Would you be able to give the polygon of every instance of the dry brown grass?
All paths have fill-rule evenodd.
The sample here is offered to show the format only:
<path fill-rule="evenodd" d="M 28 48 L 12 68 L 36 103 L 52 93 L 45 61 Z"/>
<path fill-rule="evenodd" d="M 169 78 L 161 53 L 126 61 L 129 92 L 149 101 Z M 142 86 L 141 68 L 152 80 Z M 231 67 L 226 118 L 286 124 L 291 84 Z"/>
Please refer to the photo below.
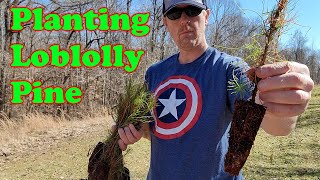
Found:
<path fill-rule="evenodd" d="M 89 124 L 94 124 L 101 123 L 103 120 L 106 124 L 110 124 L 112 122 L 107 114 L 107 109 L 98 109 L 94 116 L 86 115 L 81 119 L 72 118 L 65 116 L 60 117 L 56 117 L 49 115 L 45 115 L 40 113 L 36 113 L 25 115 L 18 119 L 10 119 L 6 116 L 4 114 L 0 114 L 2 118 L 0 120 L 0 145 L 11 144 L 20 144 L 24 142 L 32 136 L 46 134 L 50 131 L 51 132 L 55 131 L 58 132 L 66 128 L 71 128 L 84 127 Z"/>

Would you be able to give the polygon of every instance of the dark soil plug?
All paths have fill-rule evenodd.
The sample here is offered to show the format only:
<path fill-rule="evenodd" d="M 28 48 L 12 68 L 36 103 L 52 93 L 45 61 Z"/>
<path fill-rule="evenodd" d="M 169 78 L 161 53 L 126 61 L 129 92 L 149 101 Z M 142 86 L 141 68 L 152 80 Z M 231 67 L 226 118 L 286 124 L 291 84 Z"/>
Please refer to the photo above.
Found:
<path fill-rule="evenodd" d="M 250 153 L 251 148 L 253 144 L 263 118 L 265 114 L 266 109 L 264 106 L 256 104 L 251 101 L 237 100 L 235 103 L 235 112 L 233 116 L 233 120 L 231 124 L 231 128 L 229 134 L 230 135 L 229 140 L 229 146 L 228 151 L 226 155 L 225 162 L 225 171 L 235 176 L 238 175 L 241 169 L 244 165 Z"/>
<path fill-rule="evenodd" d="M 89 159 L 88 170 L 88 180 L 130 180 L 129 169 L 123 166 L 123 157 L 121 153 L 116 153 L 116 159 L 115 157 L 107 156 L 109 157 L 104 156 L 104 153 L 107 153 L 107 150 L 110 149 L 110 143 L 108 144 L 100 142 L 99 142 L 93 150 Z"/>

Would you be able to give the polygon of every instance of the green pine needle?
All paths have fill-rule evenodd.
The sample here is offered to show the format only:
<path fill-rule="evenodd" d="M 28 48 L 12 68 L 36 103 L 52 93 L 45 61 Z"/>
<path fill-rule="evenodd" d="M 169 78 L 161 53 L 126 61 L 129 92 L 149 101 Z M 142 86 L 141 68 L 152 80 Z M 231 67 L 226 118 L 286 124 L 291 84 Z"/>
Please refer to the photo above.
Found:
<path fill-rule="evenodd" d="M 243 99 L 245 94 L 246 94 L 248 87 L 249 86 L 251 86 L 247 83 L 251 83 L 249 81 L 245 82 L 241 82 L 234 72 L 232 74 L 233 78 L 232 79 L 228 81 L 228 89 L 226 90 L 232 91 L 231 94 L 235 94 L 239 96 L 241 100 L 242 99 Z"/>
<path fill-rule="evenodd" d="M 117 127 L 124 127 L 131 123 L 132 124 L 139 127 L 138 123 L 139 124 L 151 121 L 153 120 L 153 118 L 150 114 L 150 111 L 155 107 L 156 103 L 156 101 L 154 97 L 149 91 L 146 84 L 144 84 L 134 83 L 131 79 L 127 81 L 124 93 L 120 94 L 118 105 L 116 106 L 116 110 L 115 115 L 116 113 L 115 121 L 117 125 Z"/>

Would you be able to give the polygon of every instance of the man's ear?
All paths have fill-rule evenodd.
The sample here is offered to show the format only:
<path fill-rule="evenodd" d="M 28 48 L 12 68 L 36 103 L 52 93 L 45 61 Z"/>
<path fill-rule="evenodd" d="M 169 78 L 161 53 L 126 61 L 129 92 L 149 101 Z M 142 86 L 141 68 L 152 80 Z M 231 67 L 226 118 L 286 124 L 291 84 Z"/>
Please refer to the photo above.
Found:
<path fill-rule="evenodd" d="M 210 9 L 207 9 L 206 11 L 205 24 L 207 26 L 209 22 L 210 11 L 211 13 Z"/>
<path fill-rule="evenodd" d="M 163 18 L 163 23 L 165 26 L 166 28 L 167 26 L 167 20 L 165 16 L 161 17 Z"/>

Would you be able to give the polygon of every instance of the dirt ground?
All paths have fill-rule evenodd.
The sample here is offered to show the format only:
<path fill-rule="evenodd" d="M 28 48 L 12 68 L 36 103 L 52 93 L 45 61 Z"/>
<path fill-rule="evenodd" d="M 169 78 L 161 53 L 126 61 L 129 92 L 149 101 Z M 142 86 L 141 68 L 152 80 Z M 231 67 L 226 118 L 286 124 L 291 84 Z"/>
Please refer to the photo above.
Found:
<path fill-rule="evenodd" d="M 38 171 L 49 171 L 43 178 L 64 179 L 64 173 L 53 172 L 60 169 L 59 166 L 69 166 L 70 170 L 75 166 L 79 166 L 79 170 L 81 167 L 81 173 L 78 175 L 85 178 L 86 172 L 86 167 L 85 160 L 87 157 L 87 153 L 92 146 L 99 141 L 103 140 L 109 126 L 105 119 L 97 119 L 96 120 L 73 122 L 61 125 L 60 127 L 56 127 L 51 130 L 38 130 L 31 133 L 27 136 L 20 137 L 19 139 L 12 139 L 5 143 L 0 145 L 0 179 L 4 178 L 7 179 L 26 179 L 33 178 L 37 179 L 43 177 L 37 177 Z M 81 165 L 76 163 L 75 165 L 68 163 L 70 158 L 74 159 L 79 157 L 79 161 L 83 161 Z M 69 177 L 72 179 L 77 177 Z"/>
<path fill-rule="evenodd" d="M 100 141 L 105 139 L 112 124 L 110 119 L 97 118 L 92 120 L 61 123 L 60 125 L 48 130 L 35 130 L 27 135 L 19 136 L 19 138 L 11 138 L 10 141 L 0 144 L 0 180 L 5 179 L 13 179 L 26 180 L 33 179 L 37 180 L 50 179 L 87 179 L 88 152 Z M 133 145 L 125 152 L 125 166 L 129 168 L 131 179 L 145 179 L 149 166 L 150 142 L 144 139 Z M 1 138 L 1 130 L 0 135 Z"/>

